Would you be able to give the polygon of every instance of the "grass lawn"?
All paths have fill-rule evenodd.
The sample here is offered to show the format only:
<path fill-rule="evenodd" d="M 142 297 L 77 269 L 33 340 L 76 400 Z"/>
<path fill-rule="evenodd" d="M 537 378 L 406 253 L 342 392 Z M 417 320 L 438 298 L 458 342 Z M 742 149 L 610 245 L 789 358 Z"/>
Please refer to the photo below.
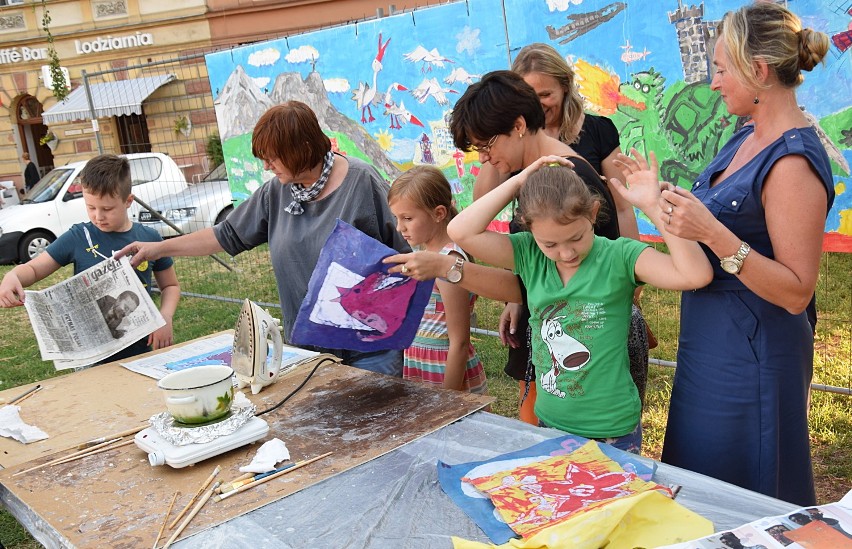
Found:
<path fill-rule="evenodd" d="M 816 344 L 814 383 L 850 389 L 852 385 L 852 254 L 824 254 L 817 294 L 820 317 Z M 813 391 L 810 420 L 818 500 L 820 504 L 836 501 L 852 488 L 852 396 Z M 184 292 L 207 293 L 238 299 L 248 297 L 259 302 L 277 303 L 277 296 L 269 262 L 265 250 L 255 250 L 228 262 L 235 271 L 229 272 L 205 258 L 181 258 L 176 265 Z M 0 390 L 63 374 L 55 371 L 52 363 L 42 361 L 24 308 L 0 310 Z M 174 320 L 176 341 L 184 341 L 234 326 L 241 303 L 183 297 Z M 643 454 L 658 459 L 661 449 L 674 370 L 668 367 L 651 365 L 643 422 L 644 436 Z M 679 310 L 677 293 L 648 288 L 643 297 L 644 312 L 661 345 L 651 352 L 652 358 L 675 361 Z M 509 417 L 517 417 L 517 383 L 502 372 L 506 351 L 493 336 L 474 335 L 474 343 L 486 367 L 490 394 L 498 398 L 491 411 Z M 40 547 L 8 513 L 0 510 L 0 540 L 8 549 L 19 549 Z M 480 298 L 477 307 L 479 327 L 495 331 L 502 305 Z M 36 288 L 46 287 L 70 275 L 70 268 L 65 268 L 38 284 Z M 10 270 L 11 266 L 0 266 L 0 277 Z"/>

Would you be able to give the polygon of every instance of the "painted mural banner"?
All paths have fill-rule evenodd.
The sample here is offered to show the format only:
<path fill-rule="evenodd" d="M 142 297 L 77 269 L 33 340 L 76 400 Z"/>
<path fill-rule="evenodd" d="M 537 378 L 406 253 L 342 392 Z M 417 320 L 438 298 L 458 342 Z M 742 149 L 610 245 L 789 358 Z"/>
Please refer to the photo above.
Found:
<path fill-rule="evenodd" d="M 272 105 L 295 98 L 312 106 L 338 152 L 371 162 L 390 181 L 413 165 L 430 164 L 440 168 L 451 182 L 458 205 L 462 208 L 471 202 L 473 183 L 479 168 L 478 155 L 455 150 L 446 122 L 454 103 L 465 89 L 487 71 L 509 68 L 512 58 L 526 43 L 543 42 L 556 48 L 574 67 L 588 112 L 610 117 L 619 130 L 622 150 L 654 151 L 661 163 L 662 178 L 686 188 L 743 121 L 727 113 L 719 95 L 709 89 L 716 26 L 726 12 L 744 4 L 737 0 L 709 0 L 695 5 L 678 0 L 634 0 L 628 3 L 592 0 L 469 0 L 267 41 L 207 55 L 206 60 L 232 190 L 238 201 L 246 198 L 271 176 L 251 154 L 251 132 L 259 116 Z M 824 250 L 852 252 L 852 193 L 848 192 L 852 148 L 852 0 L 798 0 L 790 6 L 808 27 L 827 33 L 832 44 L 824 64 L 807 74 L 797 93 L 800 104 L 820 134 L 831 161 L 837 197 L 826 221 Z M 640 233 L 653 237 L 657 234 L 651 223 L 640 214 Z M 509 213 L 503 211 L 496 226 L 506 227 Z"/>

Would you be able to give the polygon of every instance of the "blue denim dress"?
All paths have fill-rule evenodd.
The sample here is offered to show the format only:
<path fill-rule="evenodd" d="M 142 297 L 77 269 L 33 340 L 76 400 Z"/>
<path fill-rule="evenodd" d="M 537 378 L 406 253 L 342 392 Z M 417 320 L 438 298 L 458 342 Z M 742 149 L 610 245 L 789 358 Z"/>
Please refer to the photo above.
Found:
<path fill-rule="evenodd" d="M 735 277 L 722 271 L 717 255 L 702 245 L 714 269 L 714 280 L 702 290 L 683 293 L 681 303 L 681 326 L 675 378 L 662 457 L 664 462 L 702 473 L 764 494 L 801 505 L 815 505 L 807 419 L 807 406 L 813 359 L 813 330 L 807 311 L 795 316 L 757 296 Z M 792 153 L 806 157 L 826 188 L 829 210 L 834 200 L 834 189 L 829 159 L 813 128 L 790 129 L 743 167 L 712 188 L 709 181 L 728 166 L 741 144 L 754 130 L 750 124 L 737 132 L 694 183 L 692 192 L 728 228 L 760 254 L 773 259 L 774 255 L 760 198 L 765 178 L 777 160 Z"/>

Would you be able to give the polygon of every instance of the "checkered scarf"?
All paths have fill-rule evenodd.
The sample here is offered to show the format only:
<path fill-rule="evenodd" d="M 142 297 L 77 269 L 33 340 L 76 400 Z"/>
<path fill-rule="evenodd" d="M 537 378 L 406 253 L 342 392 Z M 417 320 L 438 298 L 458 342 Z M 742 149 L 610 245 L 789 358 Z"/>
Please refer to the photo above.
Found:
<path fill-rule="evenodd" d="M 320 195 L 327 182 L 334 163 L 334 154 L 330 149 L 325 156 L 322 170 L 318 180 L 306 188 L 295 183 L 290 184 L 291 192 L 293 196 L 293 201 L 284 210 L 293 215 L 301 215 L 304 211 L 301 203 L 311 201 Z"/>

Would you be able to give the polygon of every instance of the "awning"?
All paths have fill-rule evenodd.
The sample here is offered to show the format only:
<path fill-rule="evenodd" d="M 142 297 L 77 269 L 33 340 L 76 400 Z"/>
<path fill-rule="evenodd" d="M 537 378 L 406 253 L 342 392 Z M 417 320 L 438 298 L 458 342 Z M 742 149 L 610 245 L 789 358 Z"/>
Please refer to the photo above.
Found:
<path fill-rule="evenodd" d="M 141 103 L 160 87 L 176 78 L 173 74 L 160 75 L 110 82 L 90 84 L 93 105 L 97 118 L 135 114 L 141 114 Z M 67 96 L 65 100 L 51 107 L 42 114 L 43 122 L 48 125 L 59 122 L 65 122 L 90 119 L 91 115 L 84 86 L 80 86 Z"/>

